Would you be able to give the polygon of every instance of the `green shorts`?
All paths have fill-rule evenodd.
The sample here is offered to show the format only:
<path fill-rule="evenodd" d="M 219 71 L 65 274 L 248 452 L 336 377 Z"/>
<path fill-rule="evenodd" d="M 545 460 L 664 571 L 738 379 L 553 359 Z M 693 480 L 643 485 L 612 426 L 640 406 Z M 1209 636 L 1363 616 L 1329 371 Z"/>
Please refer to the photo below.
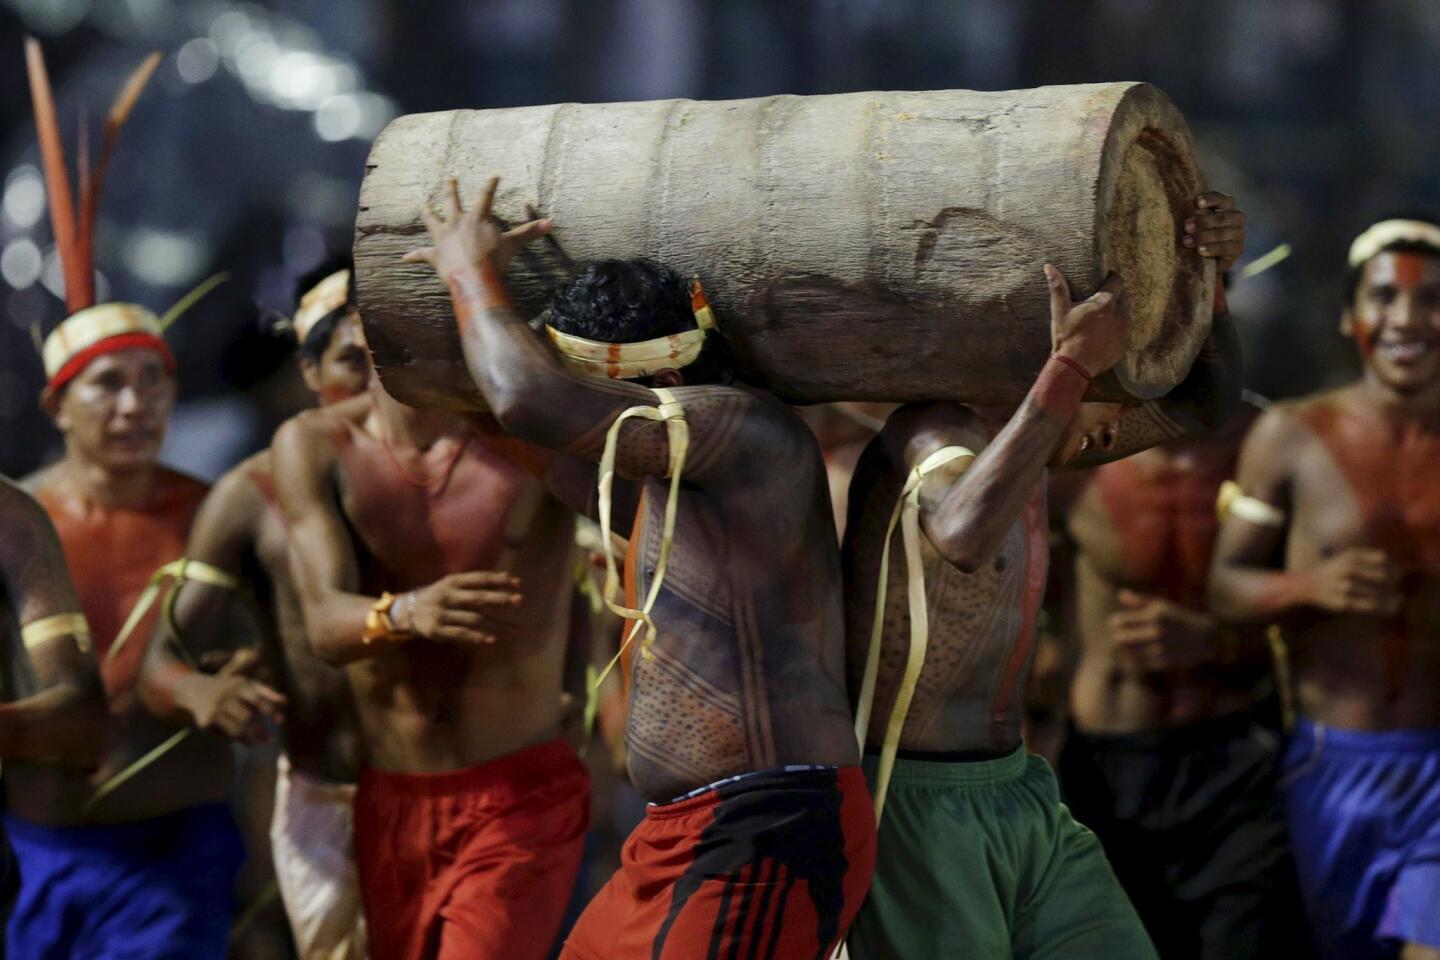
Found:
<path fill-rule="evenodd" d="M 992 761 L 954 762 L 898 759 L 896 763 L 879 831 L 877 868 L 870 893 L 851 929 L 848 944 L 851 960 L 914 960 L 932 957 L 964 957 L 968 960 L 1055 958 L 1070 960 L 1156 960 L 1157 954 L 1134 909 L 1118 883 L 1093 832 L 1077 823 L 1060 801 L 1056 779 L 1047 762 L 1020 747 L 1013 755 Z M 866 756 L 864 768 L 872 783 L 877 758 Z"/>

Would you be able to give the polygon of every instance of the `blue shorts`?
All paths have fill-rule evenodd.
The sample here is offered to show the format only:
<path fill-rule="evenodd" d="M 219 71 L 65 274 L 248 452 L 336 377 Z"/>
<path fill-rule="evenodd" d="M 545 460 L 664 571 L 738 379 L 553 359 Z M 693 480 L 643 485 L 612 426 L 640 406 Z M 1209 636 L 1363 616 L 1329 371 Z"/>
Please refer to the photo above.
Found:
<path fill-rule="evenodd" d="M 1440 728 L 1385 731 L 1343 730 L 1301 719 L 1282 762 L 1282 785 L 1295 856 L 1312 933 L 1321 956 L 1354 960 L 1396 957 L 1402 942 L 1440 948 Z"/>
<path fill-rule="evenodd" d="M 49 827 L 7 816 L 5 822 L 21 877 L 20 894 L 7 927 L 10 955 L 33 960 L 212 960 L 224 960 L 227 954 L 235 878 L 244 856 L 243 840 L 225 803 L 199 805 L 154 819 L 120 824 Z"/>

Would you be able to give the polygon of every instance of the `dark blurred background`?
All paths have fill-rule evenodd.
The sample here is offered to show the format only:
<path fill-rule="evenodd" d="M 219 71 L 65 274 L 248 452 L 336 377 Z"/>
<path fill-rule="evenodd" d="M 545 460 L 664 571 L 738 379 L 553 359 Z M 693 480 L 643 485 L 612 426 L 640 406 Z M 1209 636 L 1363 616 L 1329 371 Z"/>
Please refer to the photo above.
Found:
<path fill-rule="evenodd" d="M 182 395 L 165 459 L 208 478 L 260 445 L 299 399 L 284 341 L 263 334 L 268 319 L 291 308 L 294 279 L 348 241 L 368 143 L 399 113 L 455 108 L 674 97 L 725 98 L 880 89 L 999 88 L 1113 80 L 1150 80 L 1174 98 L 1192 125 L 1211 185 L 1235 193 L 1251 216 L 1249 258 L 1289 242 L 1294 254 L 1279 266 L 1235 285 L 1230 299 L 1247 339 L 1250 387 L 1275 397 L 1292 396 L 1354 375 L 1352 352 L 1335 331 L 1344 252 L 1352 235 L 1380 214 L 1440 208 L 1439 131 L 1430 113 L 1440 101 L 1440 4 L 1432 0 L 607 0 L 297 0 L 264 4 L 208 0 L 0 0 L 0 471 L 22 475 L 58 452 L 58 437 L 36 407 L 42 376 L 30 328 L 47 332 L 63 317 L 58 270 L 39 171 L 20 39 L 27 30 L 43 39 L 70 148 L 83 111 L 96 125 L 126 73 L 153 47 L 167 57 L 125 131 L 107 182 L 96 241 L 101 298 L 135 300 L 160 311 L 210 273 L 228 269 L 233 279 L 180 322 L 170 336 L 181 361 Z"/>

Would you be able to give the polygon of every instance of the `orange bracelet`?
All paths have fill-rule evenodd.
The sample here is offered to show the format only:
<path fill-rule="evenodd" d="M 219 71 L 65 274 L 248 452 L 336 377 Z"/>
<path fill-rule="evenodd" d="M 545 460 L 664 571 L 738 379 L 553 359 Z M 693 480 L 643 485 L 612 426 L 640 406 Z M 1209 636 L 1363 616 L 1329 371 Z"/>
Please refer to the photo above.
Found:
<path fill-rule="evenodd" d="M 385 591 L 381 596 L 371 607 L 366 616 L 364 631 L 361 638 L 364 645 L 371 645 L 375 640 L 387 639 L 397 634 L 389 613 L 397 597 Z"/>

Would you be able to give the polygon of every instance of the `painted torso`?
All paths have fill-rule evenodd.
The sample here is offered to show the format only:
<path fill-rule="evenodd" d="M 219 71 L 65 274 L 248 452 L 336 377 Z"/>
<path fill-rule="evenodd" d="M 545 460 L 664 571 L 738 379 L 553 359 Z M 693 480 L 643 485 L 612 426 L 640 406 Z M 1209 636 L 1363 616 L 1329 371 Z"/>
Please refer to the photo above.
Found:
<path fill-rule="evenodd" d="M 342 511 L 351 531 L 364 594 L 398 593 L 432 583 L 448 574 L 474 570 L 507 570 L 521 579 L 524 604 L 487 615 L 498 642 L 478 647 L 413 639 L 348 667 L 372 764 L 380 769 L 435 771 L 473 765 L 537 742 L 558 732 L 561 683 L 572 579 L 574 515 L 549 496 L 537 478 L 545 460 L 535 448 L 498 433 L 472 432 L 460 444 L 452 439 L 427 480 L 406 472 L 386 443 L 353 420 L 334 418 L 331 434 L 339 455 L 337 480 Z"/>
<path fill-rule="evenodd" d="M 1440 726 L 1440 488 L 1434 480 L 1440 460 L 1440 410 L 1427 417 L 1400 416 L 1384 409 L 1354 386 L 1302 402 L 1291 408 L 1299 423 L 1312 437 L 1294 471 L 1286 566 L 1292 569 L 1308 569 L 1346 547 L 1382 549 L 1401 570 L 1402 610 L 1393 618 L 1303 614 L 1288 622 L 1285 635 L 1294 659 L 1302 710 L 1343 727 Z"/>
<path fill-rule="evenodd" d="M 95 647 L 110 700 L 114 741 L 106 761 L 92 781 L 101 784 L 174 734 L 174 730 L 148 713 L 135 695 L 135 685 L 159 610 L 158 602 L 116 653 L 109 654 L 120 629 L 157 568 L 183 555 L 190 524 L 207 491 L 205 484 L 171 470 L 159 468 L 149 497 L 141 508 L 101 508 L 73 494 L 61 481 L 55 469 L 40 475 L 33 484 L 35 495 L 55 524 L 80 601 L 94 633 Z M 226 797 L 231 779 L 231 757 L 222 742 L 207 736 L 190 736 L 86 814 L 81 811 L 82 794 L 57 798 L 46 822 L 73 823 L 87 819 L 104 822 L 123 822 L 147 818 Z"/>
<path fill-rule="evenodd" d="M 110 695 L 125 694 L 133 689 L 146 636 L 133 636 L 119 656 L 107 656 L 125 621 L 157 569 L 184 554 L 189 526 L 208 489 L 202 482 L 161 467 L 148 502 L 141 508 L 104 508 L 69 495 L 42 479 L 35 495 L 55 524 L 72 578 L 93 633 L 96 654 L 104 666 L 103 672 Z"/>
<path fill-rule="evenodd" d="M 926 598 L 930 629 L 927 657 L 902 733 L 900 747 L 911 750 L 1002 752 L 1019 745 L 1023 694 L 1034 649 L 1036 621 L 1047 577 L 1048 537 L 1045 484 L 1042 479 L 992 557 L 976 572 L 966 574 L 941 555 L 921 531 Z M 894 463 L 878 441 L 861 458 L 851 490 L 851 526 L 845 545 L 848 664 L 851 691 L 858 691 L 869 645 L 884 531 L 905 479 L 903 467 Z M 909 577 L 898 527 L 892 541 L 881 657 L 868 744 L 876 749 L 882 741 L 910 651 Z"/>
<path fill-rule="evenodd" d="M 1228 666 L 1209 665 L 1185 672 L 1143 672 L 1111 643 L 1106 621 L 1121 608 L 1115 594 L 1121 588 L 1164 599 L 1196 611 L 1205 611 L 1210 563 L 1219 529 L 1216 502 L 1221 484 L 1233 477 L 1241 442 L 1255 415 L 1248 409 L 1213 436 L 1145 451 L 1095 469 L 1091 483 L 1072 512 L 1070 527 L 1077 544 L 1078 627 L 1083 650 L 1071 693 L 1075 721 L 1083 731 L 1122 732 L 1160 728 L 1243 709 L 1252 703 L 1268 672 L 1263 662 L 1249 661 Z"/>

